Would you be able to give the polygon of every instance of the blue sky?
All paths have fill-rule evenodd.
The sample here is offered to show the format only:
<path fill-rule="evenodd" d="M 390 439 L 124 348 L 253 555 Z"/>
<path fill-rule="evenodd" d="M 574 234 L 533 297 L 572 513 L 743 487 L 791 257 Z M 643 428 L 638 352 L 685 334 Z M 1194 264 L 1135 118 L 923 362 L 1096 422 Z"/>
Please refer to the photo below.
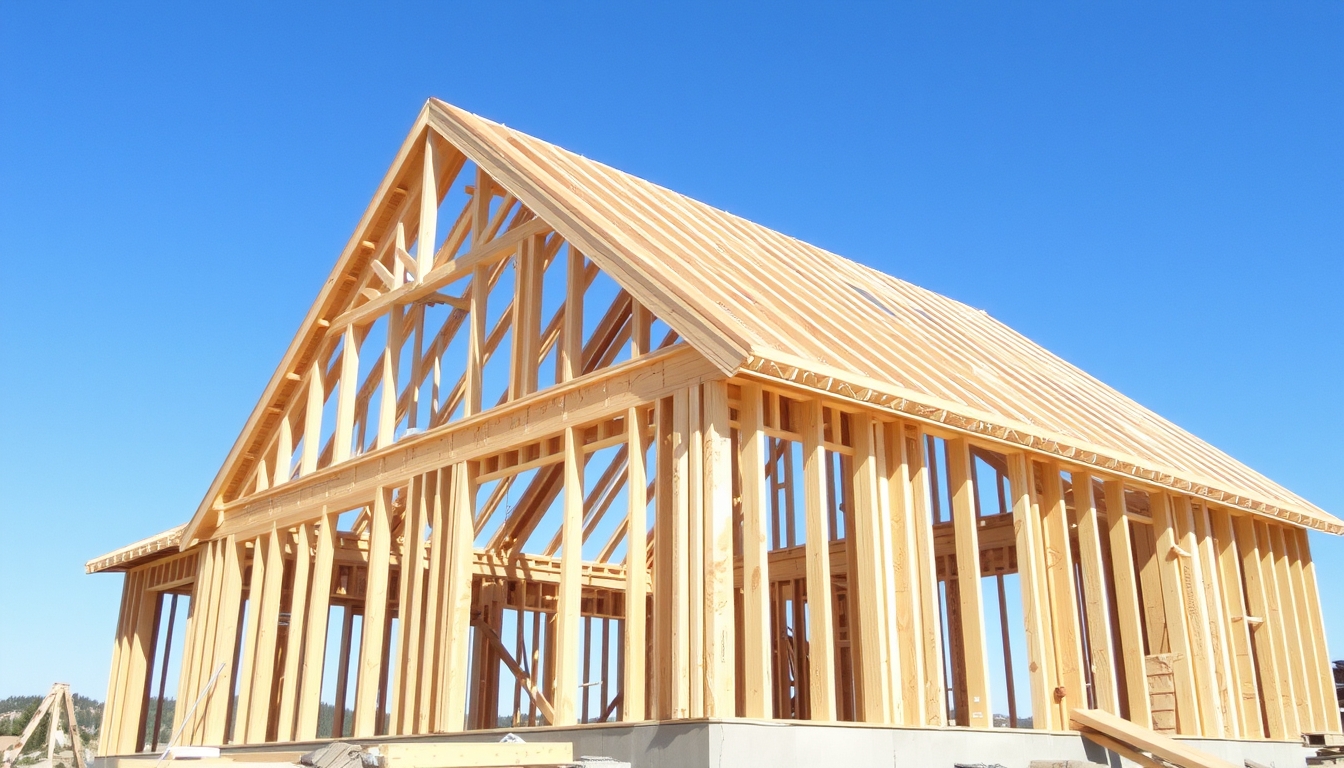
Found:
<path fill-rule="evenodd" d="M 102 699 L 121 578 L 82 575 L 85 559 L 184 521 L 194 510 L 425 98 L 440 98 L 989 311 L 1039 343 L 1335 514 L 1344 514 L 1344 300 L 1344 5 L 1337 3 L 1030 3 L 965 3 L 842 6 L 517 4 L 272 7 L 260 4 L 0 5 L 0 426 L 0 611 L 0 695 L 43 692 L 55 679 Z M 1344 539 L 1312 536 L 1334 658 L 1344 655 Z"/>

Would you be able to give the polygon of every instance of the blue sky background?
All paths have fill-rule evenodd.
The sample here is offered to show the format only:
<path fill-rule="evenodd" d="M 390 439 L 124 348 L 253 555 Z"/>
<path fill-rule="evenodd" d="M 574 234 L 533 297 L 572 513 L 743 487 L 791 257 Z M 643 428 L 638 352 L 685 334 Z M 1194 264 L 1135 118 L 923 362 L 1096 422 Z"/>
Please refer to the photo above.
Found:
<path fill-rule="evenodd" d="M 41 693 L 56 679 L 103 698 L 121 577 L 83 575 L 84 560 L 186 520 L 201 498 L 424 100 L 435 96 L 986 310 L 1058 354 L 1328 510 L 1344 514 L 1344 300 L 1344 3 L 999 3 L 748 6 L 525 4 L 352 6 L 23 4 L 0 3 L 0 588 L 0 695 Z M 1344 539 L 1313 535 L 1333 658 L 1344 656 Z"/>

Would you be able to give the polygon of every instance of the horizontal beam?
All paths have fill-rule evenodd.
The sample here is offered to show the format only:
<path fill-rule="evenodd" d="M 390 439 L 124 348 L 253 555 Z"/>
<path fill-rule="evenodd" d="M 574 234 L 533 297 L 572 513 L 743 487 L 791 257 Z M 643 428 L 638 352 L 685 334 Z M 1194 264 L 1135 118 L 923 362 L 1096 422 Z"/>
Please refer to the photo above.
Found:
<path fill-rule="evenodd" d="M 371 501 L 377 488 L 408 482 L 412 476 L 457 462 L 478 459 L 519 443 L 562 431 L 566 426 L 591 422 L 623 413 L 628 407 L 644 405 L 681 388 L 692 386 L 720 375 L 712 363 L 686 345 L 677 345 L 629 362 L 607 368 L 492 409 L 401 441 L 223 506 L 221 522 L 213 534 L 217 539 L 234 533 L 244 537 L 269 530 L 272 525 L 285 529 L 319 516 L 324 505 L 331 511 L 352 508 Z"/>

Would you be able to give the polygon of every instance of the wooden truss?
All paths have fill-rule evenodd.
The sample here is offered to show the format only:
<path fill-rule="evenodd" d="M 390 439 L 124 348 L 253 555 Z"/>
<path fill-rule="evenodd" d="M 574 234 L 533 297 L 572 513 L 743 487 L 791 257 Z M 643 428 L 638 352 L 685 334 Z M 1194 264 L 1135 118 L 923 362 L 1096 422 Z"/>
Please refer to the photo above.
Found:
<path fill-rule="evenodd" d="M 1198 483 L 1095 445 L 1001 426 L 933 398 L 911 399 L 832 365 L 807 368 L 784 352 L 759 357 L 744 293 L 730 279 L 690 289 L 644 259 L 657 243 L 679 245 L 693 262 L 706 247 L 637 201 L 666 192 L 634 179 L 629 196 L 585 197 L 585 185 L 609 184 L 614 170 L 565 158 L 572 182 L 566 195 L 537 166 L 561 164 L 559 155 L 475 122 L 434 101 L 425 110 L 197 515 L 179 532 L 180 552 L 154 539 L 92 562 L 89 569 L 127 571 L 101 746 L 105 755 L 155 748 L 145 740 L 156 663 L 161 701 L 178 595 L 189 596 L 174 727 L 188 744 L 246 744 L 588 722 L 732 716 L 926 726 L 1069 728 L 1073 710 L 1096 709 L 1162 732 L 1234 738 L 1290 738 L 1303 731 L 1339 730 L 1305 525 L 1339 523 L 1263 483 L 1241 494 L 1241 479 Z M 704 226 L 722 241 L 751 234 L 718 217 Z M 849 344 L 818 319 L 808 345 Z M 711 307 L 684 299 L 694 290 L 741 294 Z M 756 275 L 759 304 L 785 290 Z M 918 365 L 955 386 L 934 359 Z M 1224 466 L 1209 447 L 1200 467 Z"/>
<path fill-rule="evenodd" d="M 33 716 L 24 729 L 17 743 L 0 756 L 0 764 L 5 768 L 10 768 L 22 754 L 27 743 L 44 719 L 48 719 L 47 743 L 47 762 L 52 765 L 56 753 L 57 737 L 61 713 L 63 707 L 66 718 L 75 768 L 85 768 L 84 749 L 75 713 L 74 703 L 68 684 L 56 682 L 44 698 Z"/>

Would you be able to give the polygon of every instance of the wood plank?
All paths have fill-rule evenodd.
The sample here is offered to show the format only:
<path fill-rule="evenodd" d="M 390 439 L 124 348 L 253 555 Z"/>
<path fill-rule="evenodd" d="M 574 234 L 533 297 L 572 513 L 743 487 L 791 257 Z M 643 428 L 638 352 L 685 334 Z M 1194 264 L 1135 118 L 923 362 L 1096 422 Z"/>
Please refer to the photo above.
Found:
<path fill-rule="evenodd" d="M 1265 624 L 1269 613 L 1269 597 L 1262 567 L 1262 560 L 1255 523 L 1249 515 L 1240 514 L 1232 517 L 1233 532 L 1244 578 L 1247 616 L 1242 620 L 1249 625 L 1251 643 L 1254 648 L 1260 691 L 1269 738 L 1279 740 L 1288 738 L 1289 728 L 1285 718 L 1283 693 L 1280 689 L 1280 679 L 1286 680 L 1287 673 L 1280 674 L 1281 658 L 1270 627 Z"/>
<path fill-rule="evenodd" d="M 1199 705 L 1190 637 L 1186 619 L 1187 607 L 1183 573 L 1177 552 L 1180 533 L 1177 528 L 1170 498 L 1163 492 L 1149 492 L 1149 499 L 1157 537 L 1155 554 L 1160 572 L 1164 611 L 1174 674 L 1178 724 L 1179 732 L 1186 735 L 1201 735 L 1204 727 Z"/>
<path fill-rule="evenodd" d="M 337 464 L 349 458 L 351 454 L 356 401 L 359 384 L 358 378 L 359 368 L 359 348 L 361 336 L 357 333 L 354 325 L 347 325 L 343 334 L 340 375 L 338 386 L 337 405 L 332 443 L 332 464 Z"/>
<path fill-rule="evenodd" d="M 947 440 L 948 478 L 951 492 L 952 516 L 955 533 L 957 580 L 963 653 L 962 668 L 965 679 L 968 711 L 966 722 L 971 727 L 990 728 L 993 724 L 993 710 L 989 692 L 989 672 L 981 581 L 980 554 L 972 461 L 966 440 Z"/>
<path fill-rule="evenodd" d="M 731 717 L 735 715 L 736 694 L 735 675 L 736 633 L 734 567 L 733 468 L 729 400 L 726 380 L 719 380 L 702 384 L 703 410 L 702 481 L 705 591 L 703 604 L 704 626 L 704 717 Z"/>
<path fill-rule="evenodd" d="M 1297 552 L 1302 568 L 1304 588 L 1303 592 L 1311 622 L 1311 630 L 1315 639 L 1314 647 L 1316 654 L 1313 664 L 1315 673 L 1321 677 L 1323 690 L 1330 691 L 1334 683 L 1323 624 L 1323 615 L 1313 561 L 1311 557 L 1308 532 L 1304 529 L 1298 529 L 1296 533 L 1298 540 Z M 1341 726 L 1341 713 L 1339 707 L 1331 708 L 1327 706 L 1323 731 L 1334 733 L 1344 732 Z"/>
<path fill-rule="evenodd" d="M 455 742 L 435 743 L 388 743 L 379 746 L 386 759 L 388 768 L 477 768 L 517 766 L 553 766 L 573 763 L 573 749 L 571 743 L 534 741 L 525 743 L 506 743 L 498 742 L 476 743 Z"/>
<path fill-rule="evenodd" d="M 1096 708 L 1116 715 L 1120 714 L 1115 654 L 1112 649 L 1112 633 L 1104 562 L 1101 547 L 1101 525 L 1099 521 L 1092 476 L 1083 471 L 1071 471 L 1073 496 L 1076 511 L 1080 569 L 1082 577 L 1082 593 L 1090 657 L 1087 661 L 1091 668 Z"/>
<path fill-rule="evenodd" d="M 806 587 L 807 591 L 810 713 L 813 721 L 827 722 L 836 720 L 835 658 L 830 557 L 830 533 L 827 516 L 828 498 L 825 477 L 826 458 L 823 443 L 824 438 L 821 405 L 814 399 L 801 405 L 801 426 L 804 469 L 805 550 L 807 560 Z"/>
<path fill-rule="evenodd" d="M 919 605 L 923 662 L 922 706 L 924 717 L 920 724 L 939 726 L 946 724 L 946 707 L 941 622 L 938 606 L 938 582 L 936 576 L 932 533 L 930 473 L 925 454 L 926 439 L 919 427 L 908 427 L 905 435 L 907 464 L 911 490 L 908 508 L 911 512 L 909 525 L 913 531 L 915 567 L 919 577 L 919 584 L 910 583 Z"/>
<path fill-rule="evenodd" d="M 427 547 L 424 534 L 428 521 L 428 506 L 432 501 L 436 473 L 428 473 L 412 479 L 402 535 L 398 606 L 399 624 L 396 672 L 398 697 L 394 697 L 396 705 L 388 733 L 405 735 L 416 733 L 421 685 L 427 685 L 433 679 L 421 672 L 422 622 Z"/>
<path fill-rule="evenodd" d="M 1056 727 L 1058 708 L 1053 698 L 1055 682 L 1053 637 L 1047 584 L 1040 552 L 1043 551 L 1040 521 L 1030 460 L 1026 454 L 1016 451 L 1008 456 L 1009 480 L 1013 496 L 1012 509 L 1025 636 L 1032 704 L 1033 729 L 1052 730 Z"/>
<path fill-rule="evenodd" d="M 1170 497 L 1173 504 L 1178 546 L 1176 561 L 1180 575 L 1184 607 L 1184 616 L 1188 626 L 1191 658 L 1203 735 L 1217 736 L 1223 734 L 1223 720 L 1215 662 L 1215 650 L 1210 630 L 1207 601 L 1205 595 L 1200 553 L 1195 531 L 1192 506 L 1187 496 Z"/>
<path fill-rule="evenodd" d="M 743 527 L 743 648 L 744 716 L 750 718 L 767 718 L 773 715 L 771 655 L 769 548 L 769 511 L 765 470 L 767 437 L 763 433 L 762 392 L 758 385 L 744 382 L 741 386 L 739 417 L 740 466 Z"/>
<path fill-rule="evenodd" d="M 854 508 L 852 537 L 856 554 L 855 572 L 855 588 L 850 599 L 857 604 L 858 642 L 854 643 L 854 631 L 851 626 L 851 645 L 857 651 L 855 663 L 860 695 L 859 719 L 865 722 L 889 724 L 896 722 L 892 710 L 892 668 L 895 661 L 895 638 L 888 635 L 888 581 L 884 572 L 890 561 L 884 557 L 882 530 L 890 515 L 884 514 L 886 502 L 878 487 L 878 453 L 873 420 L 868 414 L 855 414 L 850 417 L 850 431 L 855 452 L 853 463 Z"/>
<path fill-rule="evenodd" d="M 577 707 L 576 698 L 579 688 L 580 615 L 582 547 L 584 460 L 580 446 L 582 436 L 572 427 L 565 431 L 564 446 L 565 456 L 562 510 L 561 581 L 558 595 L 556 625 L 556 665 L 551 700 L 555 715 L 555 725 L 571 725 L 577 723 Z"/>
<path fill-rule="evenodd" d="M 259 637 L 266 571 L 270 564 L 267 559 L 268 543 L 271 533 L 265 533 L 253 540 L 252 555 L 252 568 L 249 583 L 246 609 L 245 634 L 238 676 L 238 690 L 235 708 L 235 718 L 232 734 L 234 742 L 247 743 L 247 734 L 250 721 L 248 714 L 251 710 Z"/>
<path fill-rule="evenodd" d="M 1240 768 L 1234 764 L 1196 749 L 1176 740 L 1124 720 L 1117 716 L 1097 710 L 1075 709 L 1071 711 L 1071 725 L 1076 728 L 1099 732 L 1122 743 L 1130 745 L 1183 768 Z"/>
<path fill-rule="evenodd" d="M 201 670 L 203 676 L 202 685 L 208 684 L 209 677 L 222 661 L 224 667 L 203 704 L 204 713 L 198 707 L 197 720 L 202 726 L 202 742 L 214 744 L 223 743 L 227 734 L 228 718 L 235 677 L 234 661 L 238 640 L 243 598 L 243 573 L 242 560 L 243 546 L 234 535 L 216 542 L 219 546 L 217 558 L 217 594 L 213 604 L 218 614 L 215 626 L 211 657 Z"/>
<path fill-rule="evenodd" d="M 622 687 L 621 720 L 625 722 L 646 720 L 646 663 L 648 652 L 646 633 L 647 621 L 647 597 L 649 581 L 647 570 L 647 488 L 646 466 L 647 456 L 644 436 L 642 410 L 631 407 L 626 414 L 625 422 L 628 453 L 626 486 L 627 500 L 627 530 L 625 623 L 623 632 L 624 658 Z"/>
<path fill-rule="evenodd" d="M 1083 654 L 1065 498 L 1059 466 L 1054 463 L 1041 464 L 1042 494 L 1040 502 L 1045 573 L 1048 585 L 1055 650 L 1056 685 L 1063 688 L 1063 696 L 1054 695 L 1061 708 L 1060 725 L 1066 722 L 1066 713 L 1087 703 L 1082 666 Z"/>
<path fill-rule="evenodd" d="M 242 739 L 243 743 L 260 743 L 268 740 L 267 727 L 270 720 L 278 627 L 284 571 L 283 550 L 279 531 L 273 531 L 266 537 L 265 564 L 265 579 L 261 589 L 261 606 L 256 637 L 256 647 L 250 709 L 240 711 L 240 717 L 247 717 L 247 726 Z"/>
<path fill-rule="evenodd" d="M 690 507 L 690 452 L 689 437 L 691 433 L 690 395 L 693 390 L 682 389 L 672 393 L 671 426 L 667 436 L 670 440 L 670 463 L 667 473 L 670 479 L 667 496 L 671 502 L 667 510 L 671 537 L 654 539 L 660 550 L 665 542 L 670 545 L 671 567 L 667 572 L 671 574 L 669 639 L 671 653 L 666 657 L 670 669 L 668 718 L 680 719 L 690 717 L 691 706 L 690 611 L 689 579 L 680 575 L 689 573 L 690 553 L 689 529 Z"/>
<path fill-rule="evenodd" d="M 1293 701 L 1297 710 L 1297 722 L 1301 732 L 1316 730 L 1316 713 L 1304 663 L 1305 655 L 1284 537 L 1284 526 L 1271 522 L 1267 527 L 1272 555 L 1272 567 L 1278 595 L 1279 619 L 1277 625 L 1287 649 L 1286 656 L 1293 686 Z"/>
<path fill-rule="evenodd" d="M 1214 551 L 1214 561 L 1221 577 L 1222 614 L 1233 676 L 1231 684 L 1242 738 L 1264 738 L 1261 709 L 1250 642 L 1250 626 L 1246 620 L 1247 612 L 1238 557 L 1229 513 L 1223 509 L 1211 508 L 1207 510 Z"/>
<path fill-rule="evenodd" d="M 1299 540 L 1296 529 L 1285 526 L 1282 531 L 1289 574 L 1289 582 L 1292 593 L 1298 631 L 1302 648 L 1301 664 L 1306 682 L 1306 688 L 1311 701 L 1312 719 L 1312 732 L 1326 732 L 1330 727 L 1328 713 L 1339 708 L 1333 679 L 1328 679 L 1320 674 L 1317 668 L 1317 637 L 1308 603 L 1302 562 L 1298 553 Z"/>
<path fill-rule="evenodd" d="M 420 281 L 427 277 L 433 268 L 437 244 L 437 214 L 441 196 L 438 186 L 438 181 L 443 168 L 443 159 L 432 132 L 427 132 L 424 145 L 420 200 L 416 258 L 416 280 Z"/>
<path fill-rule="evenodd" d="M 430 555 L 423 621 L 423 658 L 424 670 L 431 682 L 421 686 L 419 707 L 415 729 L 417 733 L 428 733 L 439 730 L 444 688 L 441 682 L 446 677 L 445 660 L 446 630 L 444 618 L 446 612 L 445 597 L 447 593 L 446 582 L 450 564 L 452 527 L 450 519 L 452 508 L 452 466 L 434 471 L 433 495 L 428 501 L 427 509 L 431 530 L 428 546 Z"/>
<path fill-rule="evenodd" d="M 563 325 L 558 352 L 559 382 L 567 382 L 577 378 L 583 371 L 583 331 L 584 297 L 587 282 L 584 278 L 585 270 L 585 256 L 570 243 L 568 250 L 566 269 L 566 297 L 564 307 Z"/>
<path fill-rule="evenodd" d="M 366 738 L 376 735 L 380 682 L 383 665 L 383 649 L 387 624 L 390 557 L 391 543 L 390 512 L 393 502 L 394 487 L 383 487 L 375 495 L 369 520 L 369 550 L 354 709 L 353 737 Z"/>
<path fill-rule="evenodd" d="M 686 434 L 688 475 L 687 532 L 687 573 L 688 637 L 689 718 L 704 718 L 705 680 L 705 626 L 706 584 L 703 576 L 706 566 L 703 453 L 703 431 L 702 386 L 690 389 L 688 401 L 689 430 Z"/>
<path fill-rule="evenodd" d="M 1114 580 L 1116 616 L 1121 658 L 1123 662 L 1128 720 L 1151 728 L 1151 707 L 1145 671 L 1143 639 L 1139 600 L 1139 586 L 1133 564 L 1134 560 L 1129 521 L 1125 513 L 1126 505 L 1124 486 L 1120 480 L 1107 479 L 1104 484 L 1104 497 L 1107 514 L 1106 525 L 1112 556 L 1112 576 Z"/>
<path fill-rule="evenodd" d="M 321 690 L 329 623 L 331 583 L 334 560 L 336 514 L 327 513 L 324 507 L 322 516 L 315 522 L 316 546 L 311 579 L 312 583 L 311 596 L 307 606 L 306 632 L 299 686 L 295 732 L 295 740 L 306 741 L 316 738 Z"/>
<path fill-rule="evenodd" d="M 1232 665 L 1224 615 L 1224 604 L 1218 570 L 1217 556 L 1207 506 L 1202 504 L 1193 508 L 1194 534 L 1198 549 L 1199 569 L 1203 590 L 1214 672 L 1216 703 L 1220 711 L 1222 723 L 1222 735 L 1226 738 L 1241 738 L 1243 732 L 1237 698 L 1237 672 Z"/>
<path fill-rule="evenodd" d="M 397 403 L 400 391 L 400 365 L 401 351 L 404 341 L 404 318 L 401 308 L 394 308 L 386 319 L 386 342 L 381 359 L 381 388 L 375 449 L 385 448 L 394 442 L 395 430 L 397 423 Z"/>

